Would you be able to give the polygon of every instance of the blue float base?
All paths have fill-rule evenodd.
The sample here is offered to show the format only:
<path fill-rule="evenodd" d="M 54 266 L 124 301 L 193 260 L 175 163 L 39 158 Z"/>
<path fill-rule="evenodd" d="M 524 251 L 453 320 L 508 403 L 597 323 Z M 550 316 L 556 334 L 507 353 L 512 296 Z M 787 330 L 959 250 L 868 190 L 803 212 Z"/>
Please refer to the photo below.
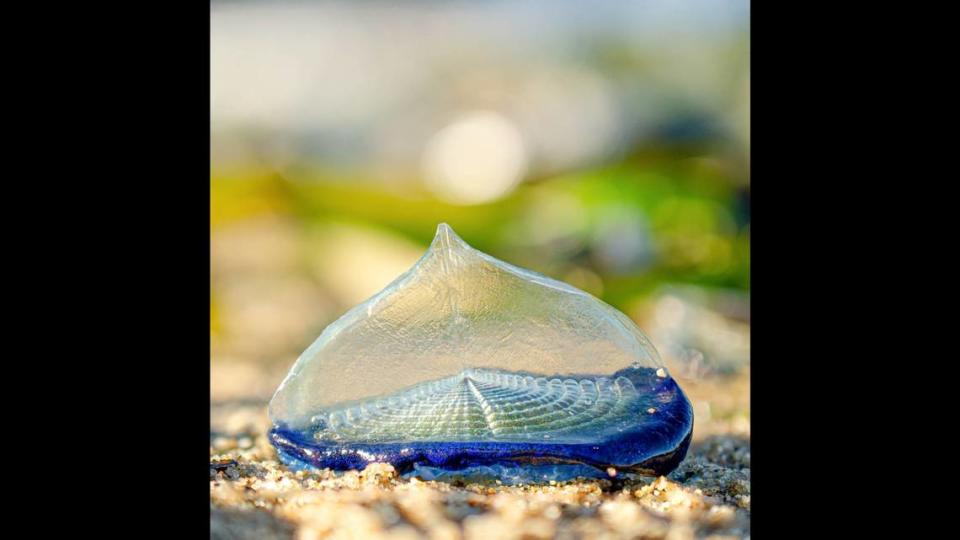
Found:
<path fill-rule="evenodd" d="M 280 460 L 293 469 L 317 469 L 328 468 L 336 470 L 362 469 L 374 462 L 391 463 L 402 474 L 430 479 L 447 479 L 465 477 L 490 477 L 509 483 L 566 480 L 578 477 L 608 478 L 607 468 L 612 467 L 619 471 L 654 476 L 665 475 L 677 467 L 687 452 L 693 429 L 693 411 L 688 400 L 672 378 L 657 379 L 645 375 L 643 381 L 634 375 L 633 382 L 647 384 L 656 401 L 658 412 L 653 418 L 647 417 L 633 430 L 628 430 L 606 439 L 588 443 L 505 441 L 418 441 L 379 443 L 341 443 L 318 441 L 311 432 L 295 430 L 276 424 L 269 433 L 269 439 L 277 450 Z"/>

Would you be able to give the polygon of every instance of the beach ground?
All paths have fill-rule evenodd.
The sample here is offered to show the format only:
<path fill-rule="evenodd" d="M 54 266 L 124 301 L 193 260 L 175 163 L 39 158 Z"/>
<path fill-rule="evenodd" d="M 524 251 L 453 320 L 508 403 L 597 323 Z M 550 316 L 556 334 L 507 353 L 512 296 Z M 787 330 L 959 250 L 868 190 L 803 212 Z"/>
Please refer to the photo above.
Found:
<path fill-rule="evenodd" d="M 611 480 L 584 480 L 540 485 L 456 484 L 400 478 L 389 464 L 375 464 L 362 471 L 291 472 L 279 462 L 267 439 L 267 389 L 275 376 L 258 377 L 243 370 L 243 365 L 226 364 L 213 367 L 210 460 L 211 538 L 342 538 L 510 539 L 559 538 L 748 538 L 750 534 L 750 459 L 749 370 L 731 376 L 692 380 L 677 378 L 695 407 L 694 441 L 684 462 L 666 477 L 652 478 L 620 474 Z M 243 384 L 250 378 L 270 381 L 263 385 Z M 231 386 L 254 389 L 246 395 L 231 390 Z"/>

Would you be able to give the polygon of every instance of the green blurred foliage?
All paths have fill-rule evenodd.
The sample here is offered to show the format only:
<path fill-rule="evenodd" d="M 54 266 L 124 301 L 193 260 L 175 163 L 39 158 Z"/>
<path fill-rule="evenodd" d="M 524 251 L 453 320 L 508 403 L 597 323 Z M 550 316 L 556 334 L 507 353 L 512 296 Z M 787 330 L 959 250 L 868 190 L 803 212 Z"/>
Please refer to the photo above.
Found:
<path fill-rule="evenodd" d="M 330 223 L 350 223 L 391 232 L 426 248 L 439 222 L 448 222 L 470 244 L 499 258 L 581 286 L 620 309 L 666 282 L 749 291 L 749 214 L 747 189 L 716 159 L 661 154 L 644 158 L 633 157 L 617 163 L 523 183 L 512 193 L 492 203 L 473 206 L 458 206 L 446 203 L 415 187 L 398 188 L 315 169 L 292 169 L 283 173 L 266 169 L 214 174 L 211 183 L 211 225 L 213 232 L 227 224 L 262 215 L 286 216 L 306 231 Z M 634 249 L 639 238 L 647 255 L 639 264 L 628 262 L 626 269 L 606 264 L 602 255 L 606 236 L 622 236 Z M 211 325 L 216 324 L 217 304 L 212 298 Z M 618 251 L 615 237 L 608 255 L 616 258 Z"/>

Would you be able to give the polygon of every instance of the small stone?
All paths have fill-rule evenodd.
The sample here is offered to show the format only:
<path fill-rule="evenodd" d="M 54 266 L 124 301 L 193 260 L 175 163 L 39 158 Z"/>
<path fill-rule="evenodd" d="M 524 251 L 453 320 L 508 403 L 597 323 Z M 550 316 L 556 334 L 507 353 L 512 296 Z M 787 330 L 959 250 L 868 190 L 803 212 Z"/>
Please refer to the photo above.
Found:
<path fill-rule="evenodd" d="M 396 470 L 391 464 L 385 463 L 370 463 L 360 474 L 360 480 L 365 484 L 370 484 L 382 486 L 388 486 L 397 476 Z"/>

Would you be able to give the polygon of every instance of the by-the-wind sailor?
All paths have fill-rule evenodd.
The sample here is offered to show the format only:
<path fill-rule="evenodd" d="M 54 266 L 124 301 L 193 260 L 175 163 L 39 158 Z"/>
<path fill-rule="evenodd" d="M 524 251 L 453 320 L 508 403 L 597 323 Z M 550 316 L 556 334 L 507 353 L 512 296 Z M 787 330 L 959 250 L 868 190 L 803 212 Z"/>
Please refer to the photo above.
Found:
<path fill-rule="evenodd" d="M 271 440 L 283 462 L 293 467 L 362 468 L 372 462 L 390 462 L 402 472 L 432 476 L 484 474 L 512 480 L 562 479 L 580 475 L 606 476 L 608 467 L 645 474 L 666 474 L 682 461 L 692 436 L 693 414 L 688 399 L 660 362 L 655 348 L 629 318 L 610 306 L 576 288 L 498 260 L 467 245 L 445 224 L 441 224 L 427 253 L 415 265 L 380 292 L 331 324 L 297 361 L 270 401 Z"/>

